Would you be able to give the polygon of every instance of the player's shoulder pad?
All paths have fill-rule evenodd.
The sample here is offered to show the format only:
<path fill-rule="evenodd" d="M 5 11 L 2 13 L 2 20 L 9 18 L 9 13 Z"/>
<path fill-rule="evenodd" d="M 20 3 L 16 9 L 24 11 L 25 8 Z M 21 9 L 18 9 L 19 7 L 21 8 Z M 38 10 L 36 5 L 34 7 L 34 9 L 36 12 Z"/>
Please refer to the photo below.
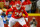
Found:
<path fill-rule="evenodd" d="M 24 6 L 22 6 L 22 8 L 27 8 Z"/>
<path fill-rule="evenodd" d="M 14 4 L 13 7 L 16 7 Z"/>
<path fill-rule="evenodd" d="M 14 5 L 10 7 L 12 8 L 12 9 L 17 6 Z"/>
<path fill-rule="evenodd" d="M 6 17 L 6 14 L 4 13 L 2 13 L 2 16 Z"/>
<path fill-rule="evenodd" d="M 22 7 L 25 11 L 26 9 L 25 8 L 27 7 L 23 6 Z"/>
<path fill-rule="evenodd" d="M 24 4 L 22 7 L 26 8 L 25 7 Z"/>
<path fill-rule="evenodd" d="M 14 5 L 12 5 L 11 8 L 13 7 L 17 7 Z"/>

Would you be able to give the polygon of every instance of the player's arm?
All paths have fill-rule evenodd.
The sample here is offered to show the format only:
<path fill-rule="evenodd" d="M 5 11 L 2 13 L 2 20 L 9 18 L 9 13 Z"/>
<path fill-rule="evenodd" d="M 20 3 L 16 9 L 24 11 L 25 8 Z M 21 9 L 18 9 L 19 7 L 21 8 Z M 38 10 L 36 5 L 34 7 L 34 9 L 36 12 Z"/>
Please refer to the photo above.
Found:
<path fill-rule="evenodd" d="M 25 9 L 24 7 L 23 11 L 24 9 L 23 13 L 25 14 L 25 18 L 27 22 L 28 20 L 28 14 Z"/>
<path fill-rule="evenodd" d="M 6 15 L 8 15 L 8 12 L 12 12 L 14 10 L 11 8 L 6 11 Z"/>
<path fill-rule="evenodd" d="M 28 18 L 28 14 L 25 9 L 24 7 L 23 9 L 23 13 L 24 13 L 26 18 Z"/>
<path fill-rule="evenodd" d="M 8 15 L 8 12 L 12 12 L 14 10 L 15 6 L 14 4 L 11 8 L 6 11 L 6 15 Z"/>
<path fill-rule="evenodd" d="M 5 13 L 2 13 L 2 16 L 4 16 L 4 21 L 6 21 L 8 25 L 8 20 Z"/>
<path fill-rule="evenodd" d="M 7 20 L 6 15 L 5 13 L 2 13 L 2 16 L 6 17 L 3 19 Z"/>

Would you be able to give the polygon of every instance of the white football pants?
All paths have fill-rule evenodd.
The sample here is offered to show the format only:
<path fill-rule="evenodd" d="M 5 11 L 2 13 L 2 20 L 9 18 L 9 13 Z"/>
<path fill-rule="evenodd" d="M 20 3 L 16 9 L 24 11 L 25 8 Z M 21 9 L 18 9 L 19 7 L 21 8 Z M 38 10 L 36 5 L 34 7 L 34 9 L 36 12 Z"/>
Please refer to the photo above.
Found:
<path fill-rule="evenodd" d="M 21 26 L 22 24 L 22 26 L 26 24 L 25 19 L 24 21 L 24 17 L 23 17 L 19 19 L 15 19 L 11 17 L 9 21 L 9 27 L 11 27 L 17 22 L 21 23 L 20 24 Z"/>

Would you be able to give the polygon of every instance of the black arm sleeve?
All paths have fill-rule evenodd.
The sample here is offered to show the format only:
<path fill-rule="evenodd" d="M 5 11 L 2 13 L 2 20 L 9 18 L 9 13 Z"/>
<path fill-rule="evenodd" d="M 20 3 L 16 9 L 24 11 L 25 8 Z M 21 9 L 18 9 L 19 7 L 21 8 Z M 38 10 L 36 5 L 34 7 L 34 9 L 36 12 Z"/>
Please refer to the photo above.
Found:
<path fill-rule="evenodd" d="M 4 13 L 2 13 L 2 16 L 6 17 L 6 14 Z"/>

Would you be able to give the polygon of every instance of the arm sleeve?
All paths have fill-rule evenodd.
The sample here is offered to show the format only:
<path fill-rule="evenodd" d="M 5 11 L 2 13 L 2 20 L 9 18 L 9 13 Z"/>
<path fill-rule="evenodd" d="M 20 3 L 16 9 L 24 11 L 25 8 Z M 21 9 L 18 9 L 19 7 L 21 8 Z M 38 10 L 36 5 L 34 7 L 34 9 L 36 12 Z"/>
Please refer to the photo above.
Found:
<path fill-rule="evenodd" d="M 2 16 L 6 17 L 6 14 L 4 13 L 2 13 Z"/>
<path fill-rule="evenodd" d="M 28 18 L 28 14 L 25 9 L 24 7 L 23 9 L 24 11 L 23 12 L 26 16 L 24 17 Z"/>
<path fill-rule="evenodd" d="M 8 15 L 8 12 L 10 12 L 14 10 L 11 8 L 6 11 L 6 15 Z"/>
<path fill-rule="evenodd" d="M 27 22 L 28 22 L 28 18 L 25 18 Z"/>

